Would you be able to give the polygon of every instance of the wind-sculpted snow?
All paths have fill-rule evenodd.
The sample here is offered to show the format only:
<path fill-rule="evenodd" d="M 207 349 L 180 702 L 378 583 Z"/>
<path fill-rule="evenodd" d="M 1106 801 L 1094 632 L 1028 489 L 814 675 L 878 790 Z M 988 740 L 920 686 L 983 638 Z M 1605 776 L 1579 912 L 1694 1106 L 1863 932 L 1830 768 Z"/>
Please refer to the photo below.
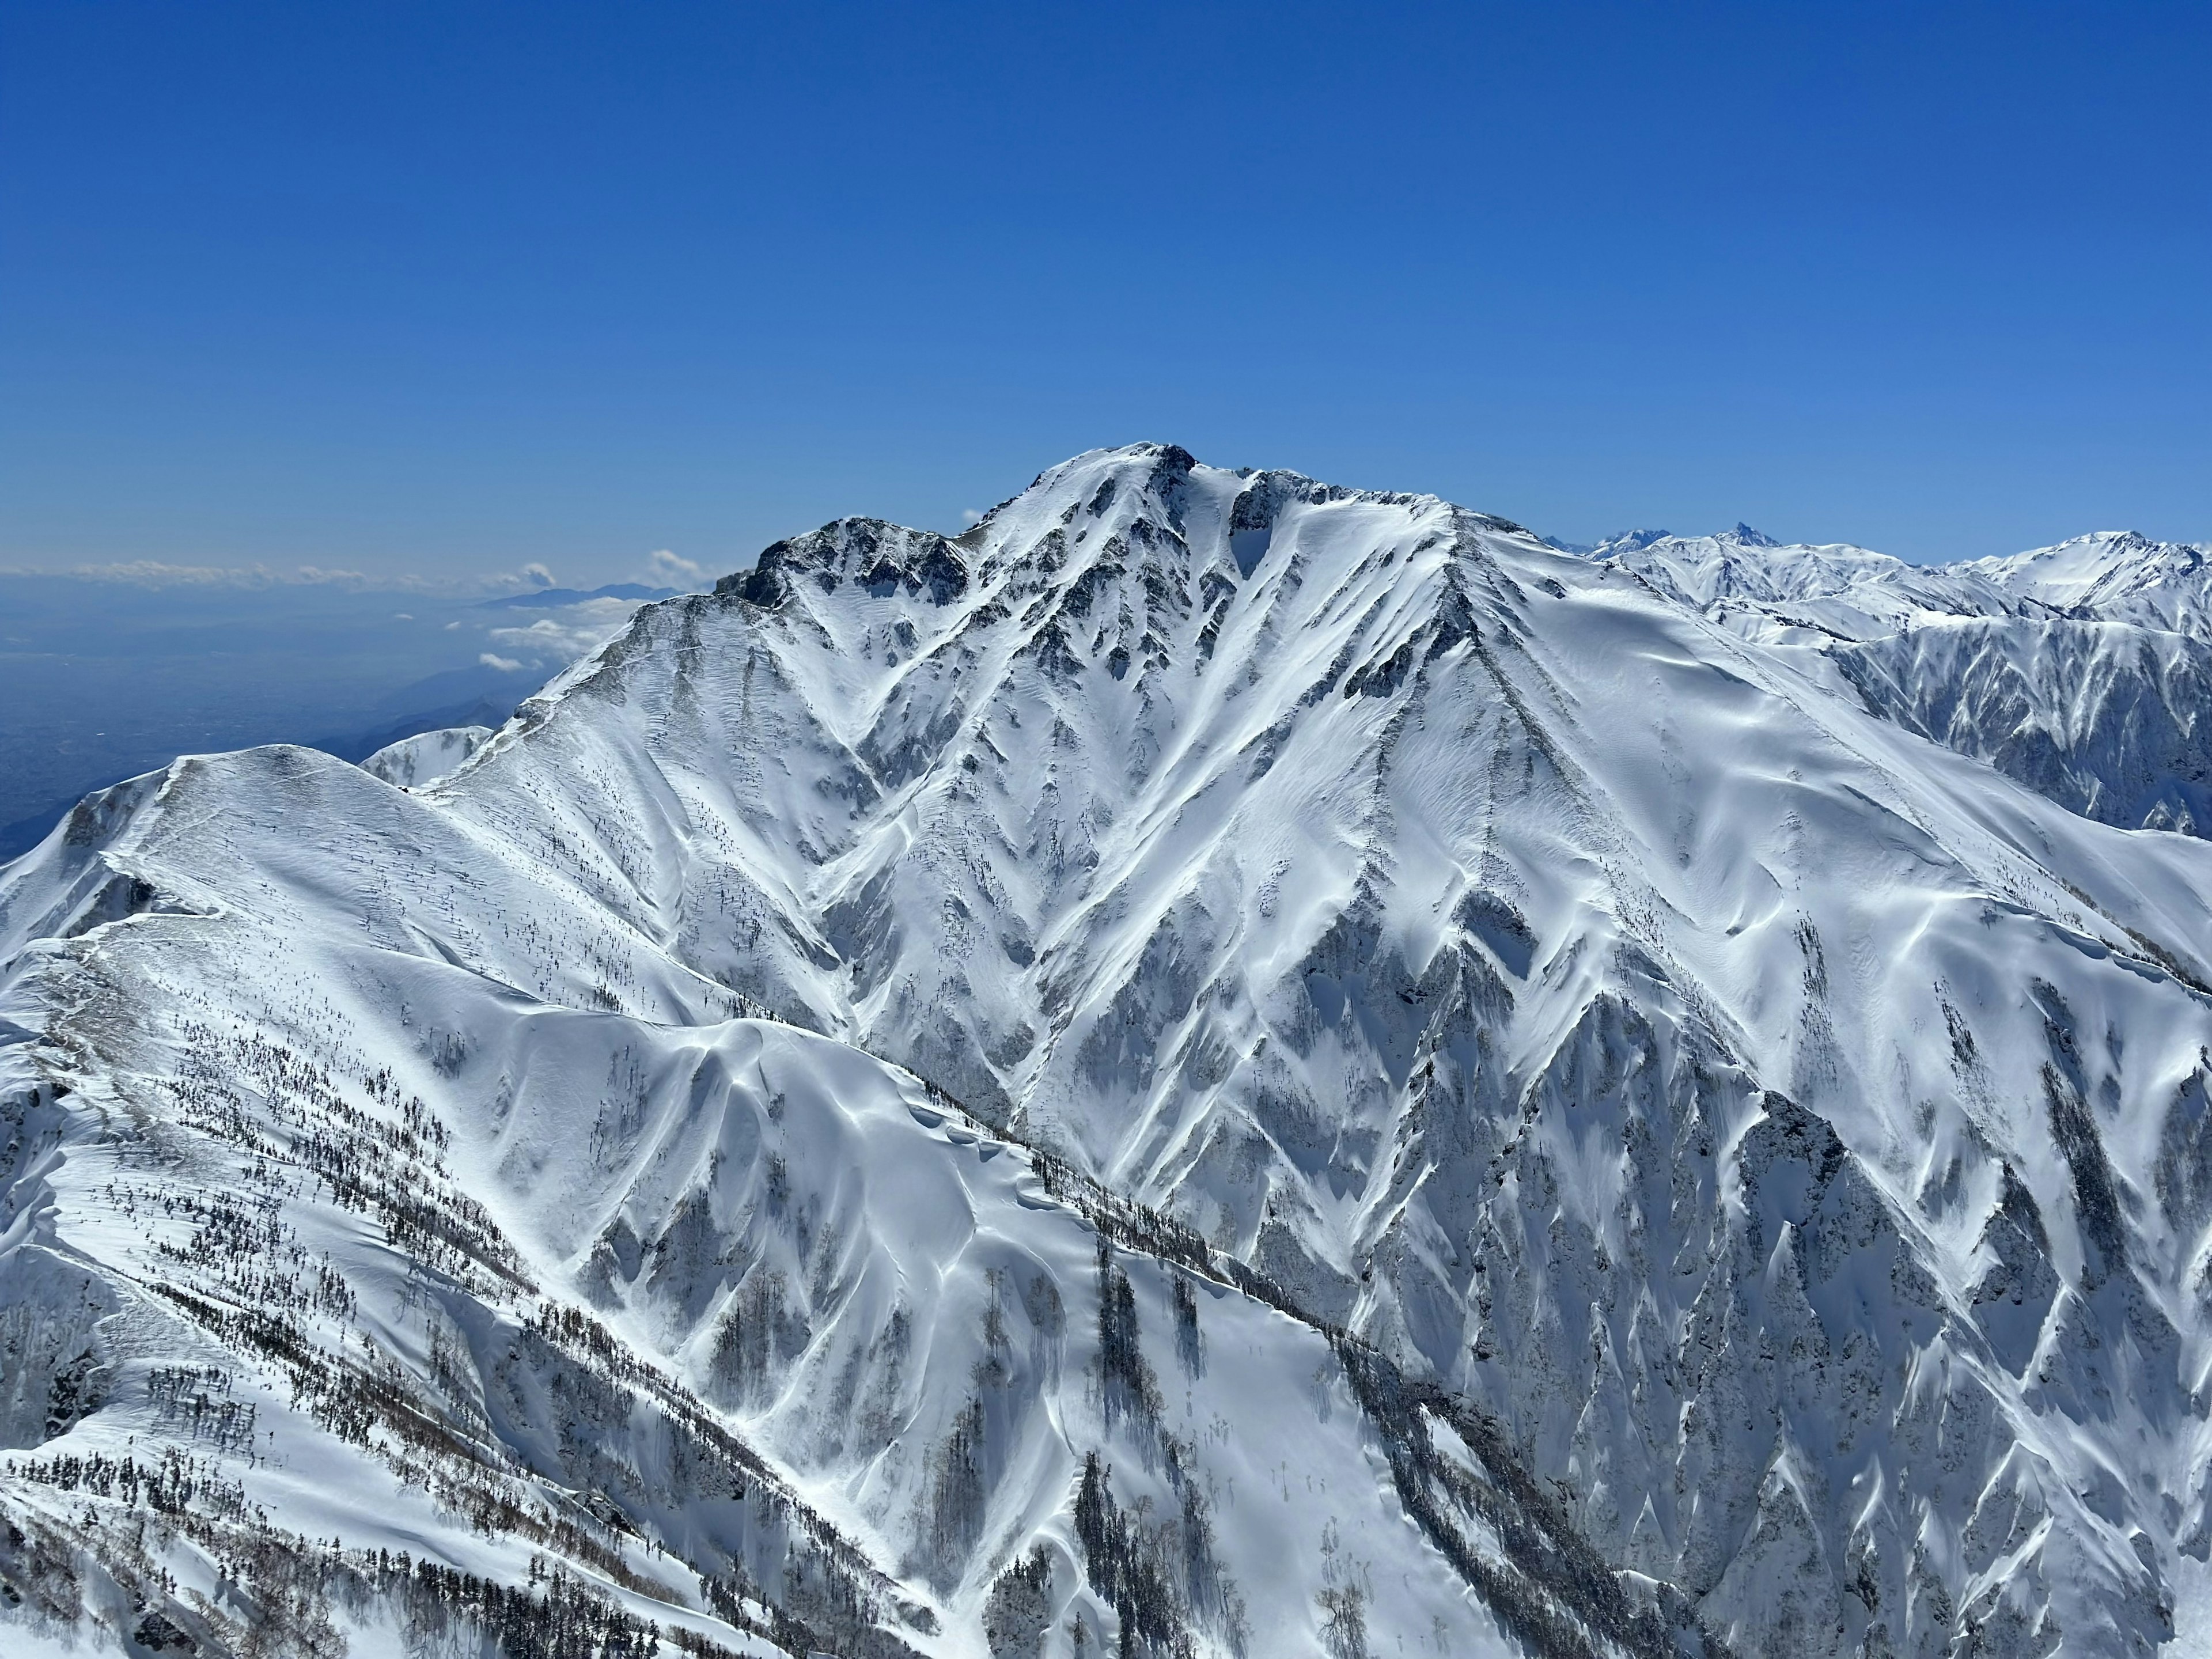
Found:
<path fill-rule="evenodd" d="M 1856 692 L 1874 712 L 1990 764 L 2071 810 L 2117 826 L 2203 833 L 2212 775 L 2212 732 L 2203 722 L 2212 667 L 2212 561 L 2203 548 L 2106 532 L 2008 559 L 1923 568 L 1851 547 L 1784 547 L 1741 526 L 1723 536 L 1685 538 L 1640 532 L 1600 545 L 1589 556 L 1641 577 L 1656 590 L 1790 659 L 1805 661 L 1818 682 Z"/>
<path fill-rule="evenodd" d="M 40 868 L 77 862 L 134 870 L 130 905 L 16 957 L 10 1012 L 55 1022 L 8 1050 L 7 1395 L 0 1400 L 10 1639 L 217 1651 L 415 1651 L 453 1639 L 520 1652 L 1038 1653 L 1042 1649 L 1173 1652 L 1519 1652 L 1533 1631 L 1558 1651 L 1672 1651 L 1686 1607 L 1543 1566 L 1587 1549 L 1479 1413 L 1405 1389 L 1388 1362 L 1248 1294 L 1198 1242 L 975 1125 L 951 1099 L 857 1050 L 780 1024 L 708 1017 L 726 994 L 667 969 L 654 1020 L 593 1006 L 573 981 L 532 996 L 494 969 L 514 960 L 477 937 L 471 962 L 431 930 L 463 889 L 505 940 L 560 937 L 560 915 L 484 860 L 463 867 L 440 813 L 310 750 L 269 750 L 181 764 L 133 798 L 120 831 L 15 870 L 11 898 L 76 919 L 76 884 L 37 884 Z M 388 890 L 309 878 L 382 861 L 404 875 Z M 323 827 L 288 871 L 280 825 Z M 1498 1528 L 1538 1539 L 1544 1561 L 1511 1560 Z M 1429 1441 L 1476 1436 L 1447 1471 Z M 1424 1502 L 1416 1516 L 1387 1473 L 1395 1459 Z"/>
<path fill-rule="evenodd" d="M 381 748 L 361 763 L 363 769 L 386 782 L 403 787 L 423 787 L 447 775 L 467 759 L 493 734 L 490 727 L 472 726 L 435 730 L 404 738 Z"/>
<path fill-rule="evenodd" d="M 93 800 L 0 883 L 10 1076 L 8 1339 L 33 1358 L 11 1399 L 9 1585 L 125 1632 L 137 1610 L 233 1644 L 256 1617 L 395 1644 L 445 1628 L 509 1642 L 665 1638 L 848 1652 L 2149 1653 L 2208 1611 L 2207 1300 L 2212 1252 L 2212 847 L 2106 828 L 2000 775 L 1987 757 L 2096 817 L 2203 809 L 2162 756 L 2195 741 L 2185 641 L 2154 664 L 2172 732 L 2144 739 L 2128 647 L 2097 641 L 2093 676 L 2021 653 L 2012 629 L 2112 629 L 1971 571 L 1901 576 L 1877 556 L 1712 538 L 1728 570 L 1654 537 L 1583 560 L 1449 503 L 1218 469 L 1145 445 L 1072 460 L 956 539 L 855 520 L 778 545 L 714 592 L 652 605 L 450 775 L 410 794 L 297 750 L 191 761 Z M 2051 752 L 1983 748 L 2012 697 L 2080 714 Z M 253 1553 L 280 1534 L 330 1556 L 304 1584 Z M 155 1478 L 87 1472 L 148 1446 L 194 1462 Z M 155 1355 L 222 1383 L 149 1382 Z"/>

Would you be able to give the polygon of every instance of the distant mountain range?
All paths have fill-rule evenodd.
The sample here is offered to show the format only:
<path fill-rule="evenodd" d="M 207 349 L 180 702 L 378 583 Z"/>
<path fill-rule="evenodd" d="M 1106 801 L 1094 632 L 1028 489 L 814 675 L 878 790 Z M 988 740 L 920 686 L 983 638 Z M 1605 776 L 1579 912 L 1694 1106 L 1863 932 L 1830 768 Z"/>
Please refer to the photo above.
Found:
<path fill-rule="evenodd" d="M 774 546 L 712 592 L 657 601 L 492 729 L 408 739 L 366 770 L 301 746 L 191 758 L 90 797 L 0 878 L 0 1635 L 26 1650 L 1006 1656 L 2113 1656 L 2201 1650 L 2212 1607 L 2212 851 L 2205 781 L 2206 549 L 2102 533 L 2013 559 L 1922 568 L 1854 548 L 1636 532 L 1576 553 L 1435 497 L 1352 489 L 1144 445 L 1075 457 L 956 538 L 852 518 Z"/>
<path fill-rule="evenodd" d="M 1855 692 L 1870 710 L 1957 750 L 1979 757 L 2071 809 L 2113 825 L 2197 832 L 2212 823 L 2212 548 L 2151 541 L 2131 532 L 2100 532 L 2009 558 L 1922 568 L 1852 546 L 1783 546 L 1741 526 L 1723 536 L 1689 538 L 1639 533 L 1601 544 L 1589 554 L 1782 657 L 1826 689 Z"/>

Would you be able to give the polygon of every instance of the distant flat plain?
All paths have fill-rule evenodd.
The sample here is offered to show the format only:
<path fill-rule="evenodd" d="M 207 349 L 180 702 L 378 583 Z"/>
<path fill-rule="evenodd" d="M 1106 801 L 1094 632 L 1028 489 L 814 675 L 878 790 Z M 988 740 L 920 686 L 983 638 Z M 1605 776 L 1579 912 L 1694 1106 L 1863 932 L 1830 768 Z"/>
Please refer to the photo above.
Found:
<path fill-rule="evenodd" d="M 306 743 L 354 758 L 411 730 L 504 714 L 562 665 L 494 641 L 490 632 L 531 620 L 512 603 L 488 605 L 483 596 L 356 590 L 325 584 L 148 586 L 69 576 L 0 575 L 0 861 L 32 847 L 84 793 L 164 764 L 179 754 L 217 751 L 272 742 Z M 488 653 L 518 665 L 504 669 L 479 660 Z"/>

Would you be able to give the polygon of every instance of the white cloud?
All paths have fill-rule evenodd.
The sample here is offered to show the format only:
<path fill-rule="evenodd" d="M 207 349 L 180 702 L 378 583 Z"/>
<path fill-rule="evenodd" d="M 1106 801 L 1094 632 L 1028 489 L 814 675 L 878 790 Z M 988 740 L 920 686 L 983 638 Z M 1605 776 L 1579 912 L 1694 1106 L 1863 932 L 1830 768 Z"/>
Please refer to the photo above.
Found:
<path fill-rule="evenodd" d="M 984 516 L 981 511 L 972 508 L 962 509 L 961 519 L 963 526 L 971 526 L 981 522 Z"/>
<path fill-rule="evenodd" d="M 584 655 L 618 631 L 638 607 L 631 601 L 604 598 L 558 607 L 555 616 L 541 617 L 526 626 L 495 628 L 488 634 L 491 641 L 511 649 L 544 653 L 567 662 Z"/>
<path fill-rule="evenodd" d="M 682 557 L 667 550 L 660 550 L 651 554 L 647 562 L 648 579 L 658 585 L 684 586 L 703 582 L 707 574 L 703 567 L 694 562 Z"/>
<path fill-rule="evenodd" d="M 480 588 L 502 596 L 526 594 L 548 590 L 558 586 L 557 580 L 548 565 L 533 560 L 513 569 L 499 571 L 478 579 L 475 585 Z"/>
<path fill-rule="evenodd" d="M 520 671 L 523 665 L 520 660 L 500 656 L 489 652 L 480 653 L 478 659 L 480 665 L 504 672 L 513 672 Z"/>

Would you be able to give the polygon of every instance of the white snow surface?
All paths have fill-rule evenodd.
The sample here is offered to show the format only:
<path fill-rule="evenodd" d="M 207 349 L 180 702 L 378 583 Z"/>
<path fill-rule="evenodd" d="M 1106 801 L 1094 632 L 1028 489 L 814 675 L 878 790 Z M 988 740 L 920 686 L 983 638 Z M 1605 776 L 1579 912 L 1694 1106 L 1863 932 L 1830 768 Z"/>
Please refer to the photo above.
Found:
<path fill-rule="evenodd" d="M 954 539 L 856 519 L 778 545 L 716 591 L 650 605 L 450 773 L 407 791 L 296 748 L 191 758 L 94 797 L 0 878 L 0 1222 L 2 1620 L 36 1639 L 147 1650 L 173 1630 L 210 1651 L 709 1643 L 741 1653 L 2149 1654 L 2205 1622 L 2212 1243 L 2212 846 L 2132 824 L 2197 796 L 2112 710 L 2185 702 L 2205 629 L 2179 551 L 2117 550 L 1924 571 L 1857 549 L 1636 535 L 1577 557 L 1448 502 L 1206 465 L 1150 444 L 1077 457 Z M 2004 741 L 2046 720 L 2059 762 L 2043 778 Z"/>
<path fill-rule="evenodd" d="M 1955 568 L 1985 579 L 2011 592 L 2058 607 L 2189 634 L 2201 639 L 2212 633 L 2212 544 L 2161 543 L 2133 532 L 2100 532 L 2007 558 L 1968 562 Z"/>
<path fill-rule="evenodd" d="M 361 763 L 363 770 L 398 787 L 420 787 L 442 778 L 473 756 L 493 734 L 493 728 L 477 726 L 438 729 L 400 739 L 375 751 Z"/>
<path fill-rule="evenodd" d="M 1721 536 L 1687 538 L 1640 532 L 1600 545 L 1591 555 L 1741 635 L 1916 732 L 1982 759 L 2075 811 L 2119 826 L 2203 833 L 2212 826 L 2212 563 L 2205 546 L 2155 542 L 2131 532 L 2101 532 L 2010 558 L 1923 568 L 1850 546 L 1784 546 L 1741 527 Z"/>

